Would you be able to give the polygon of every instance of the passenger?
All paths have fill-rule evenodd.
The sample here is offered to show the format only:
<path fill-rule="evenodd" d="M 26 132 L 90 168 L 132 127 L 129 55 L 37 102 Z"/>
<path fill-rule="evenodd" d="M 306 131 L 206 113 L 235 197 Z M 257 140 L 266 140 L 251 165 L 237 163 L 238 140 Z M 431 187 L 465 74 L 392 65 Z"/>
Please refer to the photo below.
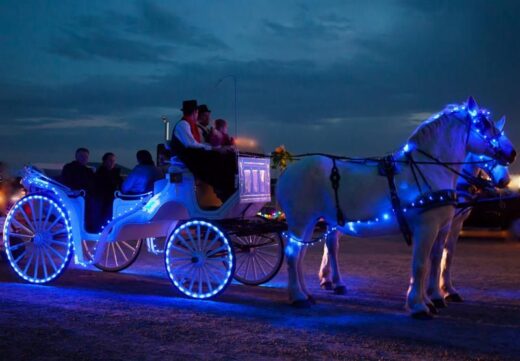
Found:
<path fill-rule="evenodd" d="M 210 135 L 212 131 L 211 120 L 211 111 L 206 104 L 201 104 L 203 105 L 198 106 L 198 114 L 197 125 L 200 137 L 202 143 L 210 144 Z"/>
<path fill-rule="evenodd" d="M 93 170 L 89 167 L 87 165 L 89 158 L 89 150 L 85 148 L 77 148 L 75 155 L 75 160 L 65 165 L 62 170 L 61 177 L 61 182 L 73 190 L 84 190 L 88 193 L 93 190 L 94 174 Z"/>
<path fill-rule="evenodd" d="M 102 159 L 102 163 L 98 168 L 95 174 L 95 191 L 97 207 L 99 211 L 97 212 L 98 218 L 97 224 L 101 226 L 108 220 L 112 219 L 113 207 L 113 201 L 115 197 L 114 193 L 121 188 L 121 185 L 123 181 L 120 174 L 121 170 L 119 167 L 116 167 L 116 158 L 114 153 L 108 152 L 103 155 Z"/>
<path fill-rule="evenodd" d="M 205 144 L 201 142 L 201 137 L 197 128 L 198 109 L 196 100 L 183 101 L 182 113 L 184 117 L 174 125 L 171 143 L 171 149 L 174 155 L 177 155 L 186 165 L 194 175 L 198 179 L 213 186 L 215 192 L 222 202 L 228 199 L 235 191 L 235 176 L 237 172 L 237 165 L 235 153 L 212 148 L 209 144 Z"/>
<path fill-rule="evenodd" d="M 215 147 L 227 147 L 234 146 L 235 142 L 234 138 L 229 136 L 228 131 L 227 122 L 223 119 L 216 119 L 215 122 L 215 126 L 212 131 L 210 135 L 210 144 Z"/>
<path fill-rule="evenodd" d="M 122 193 L 127 194 L 141 194 L 153 191 L 154 187 L 154 182 L 163 178 L 165 178 L 163 172 L 155 166 L 152 156 L 148 150 L 139 150 L 136 155 L 138 165 L 134 167 L 134 168 L 122 184 Z"/>
<path fill-rule="evenodd" d="M 96 199 L 93 193 L 94 189 L 94 171 L 89 167 L 87 165 L 89 158 L 89 150 L 85 148 L 77 148 L 75 155 L 75 161 L 68 163 L 63 167 L 61 175 L 61 182 L 73 190 L 83 190 L 86 192 L 85 199 L 85 229 L 89 232 L 97 232 L 98 230 L 96 211 L 97 213 Z"/>

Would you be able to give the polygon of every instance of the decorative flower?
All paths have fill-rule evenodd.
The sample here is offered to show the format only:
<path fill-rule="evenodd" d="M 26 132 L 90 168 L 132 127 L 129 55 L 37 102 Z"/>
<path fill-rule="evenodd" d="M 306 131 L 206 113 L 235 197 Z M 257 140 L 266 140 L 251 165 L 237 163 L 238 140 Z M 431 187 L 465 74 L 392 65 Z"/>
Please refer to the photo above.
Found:
<path fill-rule="evenodd" d="M 293 157 L 290 152 L 287 151 L 284 145 L 280 145 L 273 151 L 271 155 L 273 160 L 272 169 L 277 169 L 284 170 L 288 165 L 288 164 L 294 160 Z"/>

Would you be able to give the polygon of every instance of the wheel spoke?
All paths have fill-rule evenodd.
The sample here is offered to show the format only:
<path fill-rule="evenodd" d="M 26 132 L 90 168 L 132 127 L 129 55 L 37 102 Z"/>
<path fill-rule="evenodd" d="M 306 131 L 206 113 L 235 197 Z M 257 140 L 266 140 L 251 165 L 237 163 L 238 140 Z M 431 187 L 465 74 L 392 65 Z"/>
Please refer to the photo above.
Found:
<path fill-rule="evenodd" d="M 23 229 L 27 232 L 33 236 L 34 236 L 35 232 L 34 232 L 21 223 L 15 218 L 13 216 L 12 220 L 14 224 L 15 222 L 18 226 L 19 227 Z"/>
<path fill-rule="evenodd" d="M 211 250 L 211 248 L 218 239 L 220 239 L 220 235 L 217 233 L 213 240 L 206 246 L 205 246 L 203 251 L 207 253 L 208 250 Z"/>
<path fill-rule="evenodd" d="M 44 244 L 44 246 L 45 246 L 56 255 L 62 259 L 63 260 L 65 260 L 65 256 L 64 256 L 54 249 L 54 248 L 47 244 Z"/>
<path fill-rule="evenodd" d="M 32 278 L 36 279 L 38 274 L 39 264 L 39 260 L 40 256 L 39 247 L 35 248 L 36 257 L 34 271 L 34 277 Z"/>
<path fill-rule="evenodd" d="M 197 251 L 189 245 L 185 239 L 181 236 L 180 232 L 179 232 L 176 238 L 177 239 L 183 244 L 184 244 L 187 249 L 188 249 L 193 253 L 195 253 Z"/>
<path fill-rule="evenodd" d="M 30 254 L 29 259 L 23 271 L 23 273 L 27 273 L 27 271 L 29 268 L 29 267 L 31 264 L 34 257 L 34 252 L 30 252 L 32 253 Z"/>
<path fill-rule="evenodd" d="M 202 269 L 204 273 L 206 281 L 207 286 L 210 293 L 213 292 L 213 288 L 206 268 L 205 265 Z"/>
<path fill-rule="evenodd" d="M 59 271 L 58 270 L 58 269 L 53 259 L 52 260 L 52 256 L 48 250 L 47 247 L 43 247 L 42 250 L 47 256 L 50 261 L 51 265 L 52 265 L 55 272 Z"/>
<path fill-rule="evenodd" d="M 116 242 L 115 244 L 120 252 L 123 256 L 126 263 L 128 261 L 128 257 L 127 256 L 124 252 L 120 245 L 119 246 L 119 242 Z"/>
<path fill-rule="evenodd" d="M 48 223 L 49 218 L 52 212 L 53 207 L 49 206 L 48 209 L 44 222 L 42 224 L 42 229 L 45 230 Z"/>
<path fill-rule="evenodd" d="M 56 216 L 56 218 L 51 224 L 51 225 L 46 228 L 45 231 L 51 231 L 54 226 L 61 220 L 61 216 Z"/>
<path fill-rule="evenodd" d="M 23 208 L 24 207 L 19 207 L 20 212 L 22 216 L 26 222 L 28 228 L 29 227 L 31 229 L 32 233 L 36 233 L 36 230 L 31 223 L 28 218 L 28 216 Z"/>
<path fill-rule="evenodd" d="M 194 250 L 199 251 L 201 251 L 200 250 L 197 245 L 197 244 L 193 238 L 192 233 L 190 228 L 186 229 L 186 233 L 188 234 L 189 240 L 194 247 Z"/>
<path fill-rule="evenodd" d="M 17 258 L 13 260 L 13 263 L 18 264 L 19 261 L 26 255 L 27 251 L 25 249 Z"/>
<path fill-rule="evenodd" d="M 271 263 L 267 260 L 259 253 L 257 252 L 256 256 L 257 256 L 259 260 L 261 260 L 270 268 L 274 268 L 274 264 Z"/>
<path fill-rule="evenodd" d="M 44 276 L 46 280 L 48 277 L 48 273 L 47 266 L 45 260 L 45 255 L 42 248 L 39 248 L 39 251 L 41 255 L 42 261 L 42 267 L 44 272 Z"/>
<path fill-rule="evenodd" d="M 121 243 L 127 247 L 133 252 L 135 252 L 138 247 L 136 247 L 140 244 L 138 239 L 136 246 L 134 247 L 133 247 L 126 241 L 121 241 Z"/>
<path fill-rule="evenodd" d="M 170 248 L 175 250 L 179 252 L 189 256 L 191 257 L 192 255 L 193 254 L 189 252 L 182 248 L 172 245 L 171 244 Z"/>
<path fill-rule="evenodd" d="M 23 241 L 25 242 L 18 243 L 12 246 L 10 246 L 8 247 L 10 251 L 16 250 L 17 249 L 31 242 L 32 241 Z"/>
<path fill-rule="evenodd" d="M 28 238 L 32 239 L 35 237 L 32 235 L 23 234 L 17 233 L 9 232 L 9 237 L 17 237 Z"/>
<path fill-rule="evenodd" d="M 119 264 L 116 252 L 115 245 L 114 243 L 110 243 L 111 249 L 114 257 L 114 261 L 117 267 Z"/>
<path fill-rule="evenodd" d="M 29 206 L 31 210 L 31 217 L 33 221 L 33 223 L 35 230 L 39 230 L 39 222 L 36 221 L 36 214 L 34 208 L 33 201 L 31 200 L 32 201 L 28 201 Z"/>
<path fill-rule="evenodd" d="M 222 251 L 226 251 L 227 249 L 226 245 L 224 244 L 219 247 L 211 251 L 206 253 L 206 256 L 209 257 L 210 257 L 215 254 Z"/>

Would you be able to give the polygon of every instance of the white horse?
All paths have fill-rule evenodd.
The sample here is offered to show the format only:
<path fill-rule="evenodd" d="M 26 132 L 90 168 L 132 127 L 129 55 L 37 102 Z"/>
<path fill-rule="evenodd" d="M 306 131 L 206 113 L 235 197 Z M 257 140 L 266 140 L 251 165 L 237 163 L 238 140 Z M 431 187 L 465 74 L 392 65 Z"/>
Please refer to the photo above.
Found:
<path fill-rule="evenodd" d="M 487 118 L 488 112 L 479 109 L 473 98 L 469 98 L 467 104 L 460 106 L 450 106 L 417 128 L 403 149 L 393 154 L 397 167 L 395 183 L 406 221 L 409 226 L 413 241 L 412 275 L 407 297 L 407 305 L 413 316 L 419 318 L 430 318 L 431 314 L 425 288 L 426 266 L 434 240 L 442 229 L 449 225 L 455 212 L 450 194 L 454 194 L 457 178 L 453 170 L 460 172 L 462 163 L 468 152 L 487 155 L 505 165 L 513 161 L 517 154 L 508 138 Z M 301 267 L 306 248 L 301 246 L 310 241 L 316 221 L 322 218 L 331 226 L 346 234 L 359 237 L 368 237 L 399 233 L 400 227 L 392 210 L 392 202 L 389 195 L 389 185 L 386 177 L 379 175 L 379 162 L 375 160 L 355 161 L 341 161 L 325 156 L 315 156 L 305 158 L 289 166 L 279 179 L 277 187 L 278 200 L 287 220 L 289 241 L 286 248 L 289 276 L 289 293 L 291 301 L 297 306 L 309 306 L 313 300 L 306 288 Z M 335 192 L 332 186 L 331 175 L 335 174 L 339 189 Z M 451 162 L 451 170 L 439 162 Z M 342 223 L 342 210 L 347 221 Z M 337 174 L 330 172 L 337 169 Z"/>
<path fill-rule="evenodd" d="M 451 279 L 451 269 L 455 252 L 456 243 L 464 222 L 470 215 L 472 207 L 458 209 L 452 221 L 450 229 L 439 232 L 431 253 L 431 263 L 429 283 L 427 292 L 436 308 L 446 307 L 444 300 L 452 302 L 462 302 L 462 298 L 453 286 Z M 325 289 L 332 290 L 337 294 L 343 294 L 347 291 L 342 280 L 338 265 L 339 241 L 340 235 L 339 231 L 333 231 L 327 236 L 319 272 L 320 286 Z M 482 170 L 491 180 L 491 185 L 500 188 L 505 188 L 510 182 L 509 168 L 500 164 L 488 157 L 475 155 L 470 153 L 466 158 L 462 173 L 466 176 L 477 178 Z M 471 201 L 475 195 L 470 191 L 465 190 L 475 186 L 460 176 L 457 185 L 457 190 L 459 201 L 464 202 Z M 502 119 L 496 126 L 501 131 L 504 123 Z"/>

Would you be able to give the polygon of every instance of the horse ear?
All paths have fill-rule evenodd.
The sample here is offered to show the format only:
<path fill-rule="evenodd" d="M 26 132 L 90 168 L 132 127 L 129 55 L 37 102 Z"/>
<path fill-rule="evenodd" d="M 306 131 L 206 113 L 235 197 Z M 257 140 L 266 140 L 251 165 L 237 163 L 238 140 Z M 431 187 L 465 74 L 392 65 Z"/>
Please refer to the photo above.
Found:
<path fill-rule="evenodd" d="M 479 108 L 475 100 L 472 96 L 470 96 L 467 101 L 467 105 L 468 111 L 472 116 L 475 116 L 477 113 L 479 109 Z"/>
<path fill-rule="evenodd" d="M 501 131 L 503 131 L 505 126 L 506 118 L 507 117 L 503 116 L 496 122 L 496 128 Z"/>

